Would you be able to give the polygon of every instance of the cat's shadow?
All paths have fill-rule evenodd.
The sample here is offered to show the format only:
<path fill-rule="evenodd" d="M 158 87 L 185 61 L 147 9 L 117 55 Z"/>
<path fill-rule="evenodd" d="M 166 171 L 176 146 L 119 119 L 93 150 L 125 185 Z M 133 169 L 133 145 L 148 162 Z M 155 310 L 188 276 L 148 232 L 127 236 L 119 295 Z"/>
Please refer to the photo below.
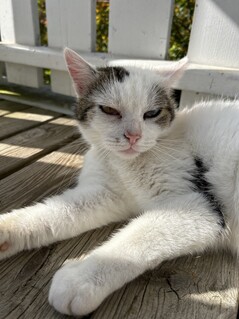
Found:
<path fill-rule="evenodd" d="M 238 274 L 236 260 L 227 253 L 208 253 L 201 256 L 188 256 L 165 262 L 156 269 L 147 272 L 108 297 L 96 311 L 85 317 L 97 319 L 104 318 L 111 319 L 123 318 L 134 319 L 153 318 L 182 319 L 203 318 L 202 313 L 207 318 L 236 318 L 237 300 Z M 63 262 L 73 258 L 77 258 L 88 251 L 107 238 L 117 226 L 114 225 L 88 232 L 76 238 L 34 251 L 21 253 L 0 263 L 0 318 L 22 314 L 21 318 L 28 318 L 33 317 L 40 318 L 69 318 L 59 314 L 48 305 L 47 296 L 51 279 L 56 270 L 60 268 Z"/>

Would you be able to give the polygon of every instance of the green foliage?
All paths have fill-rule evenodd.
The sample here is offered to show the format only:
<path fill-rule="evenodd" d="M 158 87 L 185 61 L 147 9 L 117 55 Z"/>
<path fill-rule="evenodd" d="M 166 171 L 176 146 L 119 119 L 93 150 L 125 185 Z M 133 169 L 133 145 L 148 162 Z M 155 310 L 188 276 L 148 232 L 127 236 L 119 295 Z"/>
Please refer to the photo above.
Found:
<path fill-rule="evenodd" d="M 47 35 L 47 26 L 46 13 L 45 0 L 38 0 L 38 9 L 39 13 L 40 31 L 40 39 L 41 45 L 46 46 L 47 46 L 48 42 Z"/>
<path fill-rule="evenodd" d="M 194 12 L 195 0 L 175 0 L 175 3 L 173 20 L 171 36 L 170 40 L 169 57 L 170 60 L 175 60 L 184 57 L 187 53 L 188 46 L 191 29 L 193 13 Z"/>
<path fill-rule="evenodd" d="M 109 3 L 105 2 L 97 2 L 96 9 L 96 51 L 103 52 L 107 52 L 108 48 L 108 36 L 109 16 Z"/>
<path fill-rule="evenodd" d="M 48 45 L 47 32 L 47 24 L 46 13 L 45 0 L 38 0 L 38 9 L 39 15 L 40 33 L 40 42 L 42 46 L 46 46 Z M 51 80 L 50 76 L 51 74 L 51 70 L 49 69 L 43 69 L 43 78 L 44 84 L 49 85 Z"/>

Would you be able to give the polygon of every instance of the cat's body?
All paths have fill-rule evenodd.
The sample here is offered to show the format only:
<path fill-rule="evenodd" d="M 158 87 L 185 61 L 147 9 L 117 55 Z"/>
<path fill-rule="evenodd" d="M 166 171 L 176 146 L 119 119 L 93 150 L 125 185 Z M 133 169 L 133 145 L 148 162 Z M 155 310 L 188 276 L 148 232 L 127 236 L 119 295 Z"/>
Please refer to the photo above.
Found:
<path fill-rule="evenodd" d="M 201 252 L 209 248 L 229 248 L 239 254 L 239 176 L 239 101 L 216 101 L 201 103 L 190 109 L 185 109 L 174 114 L 174 107 L 169 87 L 173 78 L 177 78 L 181 68 L 163 76 L 147 71 L 142 71 L 120 68 L 93 69 L 74 53 L 68 50 L 65 54 L 69 70 L 80 98 L 76 113 L 83 136 L 92 145 L 85 158 L 85 162 L 76 187 L 36 205 L 18 210 L 1 216 L 0 223 L 1 244 L 0 249 L 0 258 L 8 257 L 21 250 L 37 247 L 78 235 L 83 232 L 115 221 L 130 220 L 129 224 L 118 232 L 107 242 L 94 250 L 84 259 L 68 263 L 54 275 L 49 297 L 50 303 L 60 312 L 79 315 L 91 312 L 112 292 L 145 271 L 154 267 L 164 260 L 191 253 Z"/>
<path fill-rule="evenodd" d="M 154 152 L 148 152 L 133 161 L 127 161 L 111 154 L 101 158 L 101 152 L 93 147 L 87 155 L 93 162 L 97 157 L 101 172 L 106 167 L 106 173 L 110 178 L 111 185 L 116 181 L 115 189 L 124 199 L 125 206 L 131 210 L 132 214 L 147 211 L 156 205 L 175 197 L 195 193 L 199 193 L 209 205 L 211 211 L 220 217 L 220 222 L 225 229 L 225 233 L 220 239 L 217 245 L 231 248 L 239 256 L 239 134 L 239 101 L 216 100 L 212 101 L 197 103 L 194 107 L 177 112 L 175 119 L 166 135 L 161 137 Z M 197 186 L 197 182 L 202 184 Z"/>

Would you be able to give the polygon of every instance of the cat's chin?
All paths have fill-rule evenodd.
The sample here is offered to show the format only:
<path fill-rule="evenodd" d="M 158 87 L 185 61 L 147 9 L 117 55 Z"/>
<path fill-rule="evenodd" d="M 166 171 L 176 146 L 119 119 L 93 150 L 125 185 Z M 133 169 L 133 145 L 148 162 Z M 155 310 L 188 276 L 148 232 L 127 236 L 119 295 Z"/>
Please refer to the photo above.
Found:
<path fill-rule="evenodd" d="M 137 157 L 140 153 L 140 152 L 135 150 L 131 148 L 130 149 L 119 151 L 117 153 L 118 156 L 124 159 L 133 159 Z"/>

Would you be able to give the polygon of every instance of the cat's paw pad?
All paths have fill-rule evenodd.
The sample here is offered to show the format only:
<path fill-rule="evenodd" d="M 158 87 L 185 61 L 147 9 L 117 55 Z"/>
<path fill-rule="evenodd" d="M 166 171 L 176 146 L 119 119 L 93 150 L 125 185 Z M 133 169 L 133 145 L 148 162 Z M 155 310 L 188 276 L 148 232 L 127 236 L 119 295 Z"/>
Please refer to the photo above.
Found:
<path fill-rule="evenodd" d="M 99 283 L 99 274 L 94 266 L 87 261 L 80 261 L 66 264 L 64 267 L 57 271 L 53 279 L 49 294 L 49 303 L 58 311 L 64 314 L 78 316 L 85 315 L 96 309 L 107 295 L 105 291 L 103 283 Z"/>
<path fill-rule="evenodd" d="M 2 259 L 8 257 L 10 250 L 13 248 L 12 245 L 10 237 L 10 233 L 4 228 L 7 228 L 0 224 L 0 259 Z"/>
<path fill-rule="evenodd" d="M 22 235 L 21 236 L 22 228 L 20 230 L 17 224 L 18 223 L 14 223 L 14 218 L 10 215 L 12 214 L 5 214 L 7 215 L 2 215 L 0 218 L 0 260 L 9 257 L 18 252 L 24 249 L 24 243 Z"/>
<path fill-rule="evenodd" d="M 0 252 L 5 252 L 9 249 L 11 245 L 10 246 L 10 242 L 6 241 L 5 241 L 1 244 L 0 245 Z"/>

